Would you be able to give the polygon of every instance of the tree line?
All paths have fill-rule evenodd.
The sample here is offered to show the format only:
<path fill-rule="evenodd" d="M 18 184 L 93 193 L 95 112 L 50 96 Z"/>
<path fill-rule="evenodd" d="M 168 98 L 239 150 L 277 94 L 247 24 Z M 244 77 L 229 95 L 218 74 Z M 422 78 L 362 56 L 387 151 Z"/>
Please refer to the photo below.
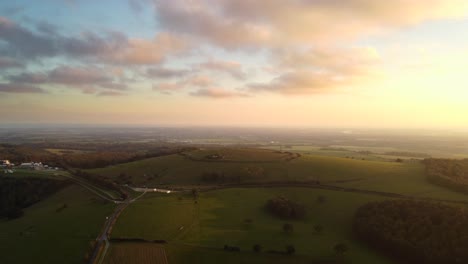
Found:
<path fill-rule="evenodd" d="M 389 200 L 389 201 L 369 203 L 359 208 L 355 218 L 353 228 L 358 237 L 379 250 L 402 261 L 409 263 L 445 264 L 468 263 L 468 212 L 465 207 L 457 207 L 433 202 L 409 200 Z"/>
<path fill-rule="evenodd" d="M 426 174 L 427 180 L 432 183 L 446 187 L 461 192 L 468 193 L 468 159 L 461 160 L 445 159 L 425 159 L 424 163 L 426 167 Z"/>
<path fill-rule="evenodd" d="M 69 181 L 62 181 L 50 179 L 36 178 L 26 178 L 0 177 L 0 218 L 5 217 L 9 219 L 17 218 L 23 216 L 23 209 L 33 204 L 38 202 L 56 192 L 70 183 Z"/>

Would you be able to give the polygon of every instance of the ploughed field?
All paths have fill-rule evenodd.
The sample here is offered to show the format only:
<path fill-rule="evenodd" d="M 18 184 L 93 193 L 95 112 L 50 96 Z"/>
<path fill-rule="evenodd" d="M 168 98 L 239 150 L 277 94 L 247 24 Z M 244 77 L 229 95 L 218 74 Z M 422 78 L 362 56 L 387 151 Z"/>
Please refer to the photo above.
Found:
<path fill-rule="evenodd" d="M 168 264 L 166 253 L 164 247 L 156 244 L 148 243 L 125 243 L 113 243 L 109 250 L 105 263 L 114 264 L 139 263 Z"/>

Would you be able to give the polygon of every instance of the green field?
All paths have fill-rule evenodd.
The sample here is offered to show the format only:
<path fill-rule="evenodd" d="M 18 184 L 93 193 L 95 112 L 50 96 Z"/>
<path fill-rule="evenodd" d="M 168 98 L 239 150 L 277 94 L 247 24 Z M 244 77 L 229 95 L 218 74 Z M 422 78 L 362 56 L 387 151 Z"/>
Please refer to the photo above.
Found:
<path fill-rule="evenodd" d="M 0 220 L 0 263 L 82 263 L 90 242 L 94 240 L 100 231 L 106 216 L 112 212 L 114 205 L 108 202 L 104 202 L 85 189 L 77 185 L 70 185 L 46 199 L 27 208 L 23 217 L 13 220 Z M 56 211 L 65 204 L 68 205 L 64 210 Z"/>
<path fill-rule="evenodd" d="M 132 176 L 132 184 L 138 186 L 150 186 L 167 185 L 175 187 L 182 185 L 215 185 L 276 182 L 297 182 L 318 181 L 322 184 L 376 191 L 396 193 L 412 196 L 430 198 L 468 201 L 468 196 L 429 183 L 425 178 L 424 165 L 418 162 L 405 162 L 401 163 L 385 161 L 362 160 L 338 157 L 311 155 L 303 155 L 290 161 L 284 161 L 281 157 L 276 161 L 265 162 L 261 155 L 268 155 L 269 160 L 273 155 L 281 155 L 276 152 L 265 150 L 260 151 L 245 149 L 241 151 L 235 150 L 231 156 L 240 160 L 242 155 L 249 156 L 253 159 L 256 153 L 259 162 L 250 163 L 220 160 L 216 161 L 201 161 L 189 159 L 180 155 L 173 155 L 143 160 L 89 171 L 95 174 L 105 177 L 117 178 L 122 173 Z M 223 183 L 216 182 L 212 183 L 203 182 L 201 175 L 207 172 L 221 173 L 231 180 Z M 201 157 L 216 152 L 216 150 L 196 151 L 194 155 Z"/>
<path fill-rule="evenodd" d="M 228 177 L 234 178 L 242 183 L 251 182 L 290 181 L 302 181 L 319 180 L 325 182 L 340 180 L 346 180 L 372 176 L 377 173 L 394 174 L 408 174 L 408 167 L 415 167 L 411 165 L 393 162 L 360 160 L 347 158 L 311 155 L 304 155 L 287 162 L 283 159 L 289 155 L 267 150 L 247 149 L 242 151 L 232 150 L 230 156 L 229 151 L 223 150 L 229 153 L 224 155 L 230 159 L 207 161 L 201 158 L 219 151 L 208 150 L 189 152 L 186 156 L 200 158 L 195 160 L 179 155 L 173 155 L 148 159 L 99 169 L 90 170 L 89 172 L 106 177 L 116 178 L 122 173 L 132 176 L 133 184 L 137 185 L 180 184 L 199 184 L 201 180 L 201 175 L 206 172 L 213 172 L 222 173 Z M 250 162 L 245 162 L 247 157 Z"/>
<path fill-rule="evenodd" d="M 192 158 L 176 155 L 148 159 L 92 171 L 97 174 L 109 177 L 117 177 L 121 173 L 132 175 L 135 182 L 150 186 L 162 183 L 176 187 L 189 185 L 202 187 L 207 184 L 201 180 L 200 174 L 208 171 L 219 172 L 225 175 L 241 175 L 239 183 L 296 182 L 319 181 L 324 185 L 352 188 L 357 191 L 347 192 L 308 188 L 285 187 L 265 188 L 232 188 L 201 192 L 196 204 L 189 193 L 161 194 L 147 194 L 126 209 L 117 222 L 112 234 L 113 238 L 142 238 L 148 240 L 167 240 L 166 252 L 170 263 L 216 263 L 219 259 L 228 259 L 229 263 L 288 263 L 334 263 L 338 259 L 332 248 L 341 241 L 351 248 L 344 258 L 352 263 L 394 263 L 356 240 L 352 231 L 353 216 L 357 208 L 369 202 L 390 199 L 383 194 L 366 194 L 360 191 L 371 191 L 400 194 L 413 197 L 468 202 L 468 196 L 429 183 L 426 179 L 423 163 L 415 162 L 394 162 L 378 160 L 366 160 L 327 156 L 305 155 L 290 161 L 279 158 L 275 161 L 270 157 L 282 154 L 274 151 L 237 150 L 230 153 L 225 148 L 223 157 L 231 156 L 228 160 L 205 161 L 205 157 L 222 151 L 212 149 L 195 151 Z M 279 194 L 305 205 L 307 209 L 307 218 L 297 221 L 287 221 L 270 216 L 264 209 L 265 202 Z M 266 250 L 283 250 L 288 243 L 294 245 L 297 253 L 293 256 L 271 255 Z M 242 252 L 226 252 L 221 249 L 225 244 L 240 247 Z M 281 226 L 287 222 L 294 224 L 294 232 L 286 235 Z M 158 175 L 154 181 L 148 181 L 143 175 L 154 171 Z M 260 244 L 265 252 L 257 254 L 251 248 L 256 244 Z M 324 233 L 318 234 L 313 230 L 315 225 L 323 225 Z M 319 195 L 327 198 L 323 205 L 316 201 Z M 241 156 L 257 161 L 253 163 L 245 163 Z M 249 170 L 258 173 L 249 174 Z"/>
<path fill-rule="evenodd" d="M 19 177 L 27 177 L 46 178 L 58 180 L 63 180 L 67 179 L 62 175 L 69 176 L 68 172 L 64 171 L 46 170 L 41 170 L 21 169 L 15 169 L 13 174 L 6 174 L 3 176 L 10 177 L 14 177 L 18 178 Z"/>
<path fill-rule="evenodd" d="M 183 196 L 179 194 L 165 195 L 147 195 L 131 205 L 122 214 L 114 228 L 112 237 L 138 237 L 150 240 L 164 239 L 168 241 L 170 246 L 168 252 L 170 263 L 181 263 L 196 251 L 205 252 L 202 263 L 216 263 L 216 256 L 226 258 L 231 255 L 242 258 L 245 263 L 257 263 L 257 259 L 264 259 L 266 264 L 271 254 L 261 253 L 257 256 L 252 250 L 253 245 L 260 244 L 264 250 L 283 250 L 288 243 L 294 245 L 297 251 L 296 256 L 289 257 L 307 260 L 335 260 L 334 245 L 342 241 L 351 247 L 347 257 L 358 263 L 392 263 L 373 252 L 354 239 L 351 228 L 353 216 L 356 208 L 370 201 L 382 200 L 381 197 L 353 193 L 299 188 L 286 188 L 240 189 L 236 188 L 201 193 L 197 203 L 188 195 Z M 266 200 L 282 195 L 307 206 L 307 216 L 304 220 L 288 221 L 273 217 L 263 210 Z M 241 247 L 241 253 L 223 252 L 222 248 L 225 244 Z M 287 222 L 293 224 L 295 231 L 291 234 L 286 234 L 282 229 L 282 225 Z M 323 232 L 317 235 L 313 228 L 315 224 L 323 226 Z M 321 204 L 316 201 L 319 195 L 326 197 L 326 202 Z M 245 223 L 245 219 L 252 219 L 250 224 Z M 250 255 L 254 257 L 248 261 Z M 213 255 L 207 253 L 213 251 Z"/>

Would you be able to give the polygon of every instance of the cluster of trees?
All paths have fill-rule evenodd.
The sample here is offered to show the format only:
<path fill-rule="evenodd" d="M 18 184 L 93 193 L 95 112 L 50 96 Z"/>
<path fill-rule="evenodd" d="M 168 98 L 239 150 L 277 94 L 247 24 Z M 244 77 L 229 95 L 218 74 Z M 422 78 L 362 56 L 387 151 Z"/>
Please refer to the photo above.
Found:
<path fill-rule="evenodd" d="M 0 180 L 0 218 L 5 217 L 11 219 L 17 218 L 23 215 L 23 209 L 49 196 L 70 183 L 67 181 L 61 181 L 49 179 L 35 178 L 24 178 L 2 177 Z"/>
<path fill-rule="evenodd" d="M 285 219 L 300 219 L 304 218 L 306 214 L 306 210 L 304 206 L 281 196 L 268 200 L 265 206 L 268 212 L 278 217 Z"/>
<path fill-rule="evenodd" d="M 461 160 L 441 159 L 425 159 L 424 163 L 426 167 L 426 175 L 428 180 L 433 183 L 439 185 L 447 187 L 457 191 L 468 193 L 468 159 Z"/>
<path fill-rule="evenodd" d="M 468 213 L 465 208 L 451 206 L 444 204 L 424 201 L 404 200 L 389 200 L 389 201 L 370 203 L 358 209 L 354 223 L 354 230 L 360 238 L 389 255 L 410 263 L 419 263 L 436 264 L 444 263 L 448 264 L 455 263 L 468 263 Z"/>

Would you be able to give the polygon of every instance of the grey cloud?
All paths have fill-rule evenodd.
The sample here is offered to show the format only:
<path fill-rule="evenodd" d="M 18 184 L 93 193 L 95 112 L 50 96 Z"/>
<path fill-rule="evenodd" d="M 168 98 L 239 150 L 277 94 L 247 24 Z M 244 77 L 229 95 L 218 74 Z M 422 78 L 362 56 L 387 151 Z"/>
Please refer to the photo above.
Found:
<path fill-rule="evenodd" d="M 146 71 L 146 75 L 151 78 L 180 78 L 184 77 L 189 74 L 190 74 L 190 70 L 180 69 L 172 69 L 159 67 L 155 67 L 153 68 L 148 68 Z"/>
<path fill-rule="evenodd" d="M 41 93 L 47 93 L 45 90 L 39 87 L 34 86 L 25 84 L 0 83 L 0 93 L 32 93 L 36 94 Z"/>
<path fill-rule="evenodd" d="M 5 68 L 19 68 L 24 66 L 21 62 L 15 59 L 7 57 L 1 57 L 0 55 L 0 69 Z"/>
<path fill-rule="evenodd" d="M 18 75 L 12 75 L 7 77 L 11 84 L 34 84 L 32 85 L 48 84 L 59 85 L 72 88 L 77 88 L 81 90 L 85 93 L 95 93 L 98 88 L 113 90 L 125 90 L 128 88 L 126 83 L 116 81 L 114 77 L 110 75 L 103 69 L 94 67 L 79 67 L 61 66 L 47 72 L 22 73 Z"/>
<path fill-rule="evenodd" d="M 102 35 L 98 35 L 92 32 L 84 32 L 77 36 L 66 36 L 59 34 L 57 30 L 53 26 L 46 23 L 39 23 L 37 26 L 38 30 L 34 31 L 18 24 L 4 17 L 0 17 L 0 40 L 7 44 L 0 46 L 0 54 L 7 55 L 19 58 L 23 60 L 30 60 L 60 56 L 66 56 L 81 60 L 87 60 L 110 64 L 138 65 L 147 64 L 159 64 L 169 55 L 176 54 L 185 50 L 189 47 L 188 43 L 183 39 L 177 36 L 166 33 L 159 33 L 152 39 L 130 39 L 125 34 L 118 32 L 108 32 Z"/>

